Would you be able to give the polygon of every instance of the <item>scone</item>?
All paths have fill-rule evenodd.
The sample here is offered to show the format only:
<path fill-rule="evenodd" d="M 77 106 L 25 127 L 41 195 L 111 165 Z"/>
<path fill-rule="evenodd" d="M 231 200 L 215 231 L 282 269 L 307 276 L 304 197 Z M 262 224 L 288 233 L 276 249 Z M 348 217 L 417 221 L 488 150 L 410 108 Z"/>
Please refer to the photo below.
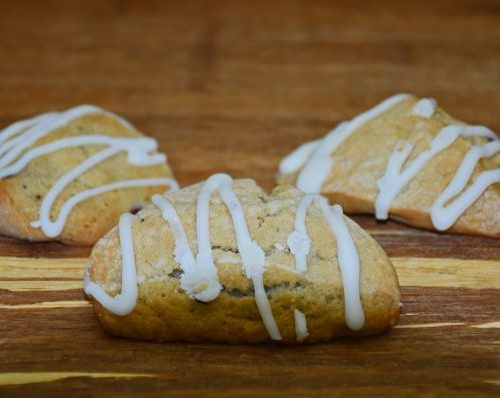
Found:
<path fill-rule="evenodd" d="M 116 223 L 121 213 L 142 207 L 152 194 L 178 188 L 170 169 L 166 163 L 166 156 L 157 152 L 156 140 L 144 136 L 129 123 L 120 117 L 92 105 L 82 105 L 63 112 L 49 113 L 15 123 L 0 132 L 0 233 L 13 237 L 35 241 L 59 240 L 67 244 L 92 245 Z"/>
<path fill-rule="evenodd" d="M 301 146 L 281 162 L 278 182 L 294 184 L 306 193 L 319 192 L 342 205 L 346 213 L 374 213 L 378 219 L 383 220 L 390 217 L 410 225 L 427 229 L 500 238 L 500 140 L 491 130 L 483 126 L 467 125 L 452 117 L 439 108 L 434 100 L 429 98 L 419 99 L 410 95 L 400 94 L 389 98 L 370 110 L 340 125 L 323 138 Z"/>
<path fill-rule="evenodd" d="M 153 203 L 134 216 L 130 214 L 122 214 L 118 227 L 113 229 L 96 244 L 86 265 L 85 276 L 85 291 L 92 299 L 97 317 L 105 329 L 115 335 L 147 340 L 231 343 L 262 343 L 274 341 L 289 344 L 304 342 L 322 342 L 343 336 L 365 336 L 381 332 L 397 322 L 400 305 L 399 285 L 393 266 L 379 245 L 353 221 L 344 216 L 339 206 L 329 206 L 326 199 L 318 195 L 306 195 L 291 186 L 276 187 L 269 196 L 250 179 L 233 181 L 228 175 L 216 174 L 202 184 L 194 185 L 176 192 L 153 196 Z"/>

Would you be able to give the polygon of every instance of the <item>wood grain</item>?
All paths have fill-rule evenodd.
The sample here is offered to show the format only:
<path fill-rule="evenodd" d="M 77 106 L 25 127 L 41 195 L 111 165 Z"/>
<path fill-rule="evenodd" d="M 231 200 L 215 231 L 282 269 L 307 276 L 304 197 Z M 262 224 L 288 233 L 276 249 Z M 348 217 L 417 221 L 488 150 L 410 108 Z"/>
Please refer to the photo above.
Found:
<path fill-rule="evenodd" d="M 227 172 L 236 177 L 253 177 L 267 189 L 272 188 L 279 159 L 299 144 L 322 135 L 335 124 L 358 113 L 393 93 L 406 92 L 435 97 L 448 112 L 470 123 L 480 123 L 500 132 L 500 3 L 495 0 L 476 0 L 356 2 L 291 0 L 265 1 L 70 1 L 0 1 L 0 126 L 44 111 L 67 108 L 82 103 L 93 103 L 125 116 L 141 130 L 157 138 L 182 186 L 197 182 L 216 172 Z M 381 336 L 360 340 L 342 340 L 328 344 L 292 348 L 177 344 L 150 344 L 109 337 L 98 325 L 81 290 L 82 264 L 90 249 L 56 244 L 35 244 L 0 237 L 0 397 L 70 396 L 157 396 L 196 395 L 201 397 L 268 396 L 432 396 L 497 397 L 500 393 L 500 242 L 489 239 L 446 235 L 412 229 L 393 222 L 377 223 L 371 216 L 354 217 L 382 245 L 392 259 L 400 277 L 404 307 L 398 326 Z"/>

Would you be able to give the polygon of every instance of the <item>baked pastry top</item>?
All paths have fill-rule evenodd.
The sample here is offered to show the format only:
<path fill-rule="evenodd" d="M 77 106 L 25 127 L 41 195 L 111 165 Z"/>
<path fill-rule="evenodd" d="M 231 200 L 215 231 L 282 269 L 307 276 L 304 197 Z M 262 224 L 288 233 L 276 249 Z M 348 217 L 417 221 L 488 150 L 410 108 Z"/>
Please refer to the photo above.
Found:
<path fill-rule="evenodd" d="M 211 177 L 204 183 L 191 186 L 176 192 L 153 196 L 153 204 L 147 206 L 136 215 L 126 214 L 121 216 L 119 224 L 96 244 L 86 265 L 85 276 L 85 291 L 92 299 L 97 317 L 105 329 L 115 335 L 158 341 L 198 341 L 228 343 L 259 343 L 271 341 L 288 343 L 327 341 L 339 336 L 362 336 L 381 332 L 395 323 L 399 314 L 400 299 L 398 281 L 391 263 L 379 245 L 353 221 L 343 215 L 340 206 L 329 206 L 327 200 L 318 195 L 306 195 L 291 186 L 276 187 L 269 196 L 250 179 L 233 180 L 227 175 L 219 174 Z"/>
<path fill-rule="evenodd" d="M 425 98 L 419 99 L 412 95 L 400 94 L 389 98 L 370 110 L 338 126 L 323 138 L 303 145 L 281 161 L 277 181 L 282 184 L 287 183 L 293 184 L 305 192 L 319 192 L 342 205 L 346 213 L 375 213 L 377 218 L 383 220 L 390 217 L 416 227 L 500 238 L 500 140 L 491 130 L 483 126 L 470 126 L 452 117 L 439 107 L 433 99 Z"/>
<path fill-rule="evenodd" d="M 35 241 L 58 240 L 68 244 L 85 245 L 93 244 L 116 223 L 121 213 L 140 207 L 148 201 L 151 195 L 177 187 L 164 154 L 158 154 L 156 141 L 141 134 L 129 123 L 120 117 L 92 105 L 82 105 L 63 112 L 52 112 L 15 123 L 0 132 L 0 233 L 17 238 Z"/>

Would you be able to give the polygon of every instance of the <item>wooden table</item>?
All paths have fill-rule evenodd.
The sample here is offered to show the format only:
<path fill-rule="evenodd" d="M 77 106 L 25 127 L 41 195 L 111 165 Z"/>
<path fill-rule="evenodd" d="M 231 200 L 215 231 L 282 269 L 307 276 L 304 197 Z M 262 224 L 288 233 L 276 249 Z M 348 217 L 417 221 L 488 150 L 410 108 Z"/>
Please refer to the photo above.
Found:
<path fill-rule="evenodd" d="M 271 188 L 279 159 L 302 141 L 321 136 L 338 121 L 351 117 L 397 91 L 435 97 L 448 112 L 472 123 L 483 123 L 500 132 L 500 2 L 470 0 L 366 3 L 289 1 L 136 2 L 87 0 L 79 2 L 0 2 L 0 127 L 25 116 L 92 102 L 125 116 L 143 131 L 158 138 L 182 186 L 196 182 L 219 170 L 237 177 L 252 176 L 265 187 Z M 422 232 L 393 223 L 379 224 L 370 217 L 355 217 L 391 255 L 401 280 L 404 306 L 399 325 L 383 335 L 362 340 L 342 340 L 326 344 L 292 348 L 179 344 L 151 344 L 108 337 L 99 326 L 81 290 L 82 264 L 90 249 L 65 247 L 59 244 L 27 244 L 2 237 L 0 246 L 0 397 L 64 396 L 172 396 L 184 393 L 200 396 L 394 396 L 500 396 L 500 241 Z"/>

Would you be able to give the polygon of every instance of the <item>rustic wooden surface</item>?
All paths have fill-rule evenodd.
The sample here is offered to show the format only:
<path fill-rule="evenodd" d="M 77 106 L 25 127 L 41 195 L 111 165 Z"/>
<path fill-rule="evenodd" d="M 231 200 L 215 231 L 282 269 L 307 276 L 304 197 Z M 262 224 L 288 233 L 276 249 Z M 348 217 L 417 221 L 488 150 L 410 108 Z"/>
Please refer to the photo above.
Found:
<path fill-rule="evenodd" d="M 500 5 L 499 1 L 337 2 L 279 1 L 143 2 L 86 0 L 79 2 L 0 1 L 0 127 L 25 116 L 91 102 L 123 115 L 161 143 L 182 186 L 196 182 L 219 170 L 237 177 L 252 176 L 267 189 L 272 187 L 278 160 L 299 143 L 320 136 L 340 120 L 351 117 L 389 95 L 403 91 L 435 97 L 445 109 L 466 121 L 483 123 L 500 132 Z M 28 244 L 1 237 L 0 241 L 0 397 L 55 396 L 148 396 L 186 394 L 201 396 L 398 396 L 498 396 L 500 392 L 500 241 L 423 232 L 392 223 L 379 224 L 369 217 L 355 217 L 388 250 L 401 280 L 404 306 L 399 326 L 383 335 L 358 341 L 348 340 L 295 348 L 143 343 L 108 337 L 99 327 L 81 290 L 82 264 L 90 249 L 65 247 L 58 244 Z"/>

